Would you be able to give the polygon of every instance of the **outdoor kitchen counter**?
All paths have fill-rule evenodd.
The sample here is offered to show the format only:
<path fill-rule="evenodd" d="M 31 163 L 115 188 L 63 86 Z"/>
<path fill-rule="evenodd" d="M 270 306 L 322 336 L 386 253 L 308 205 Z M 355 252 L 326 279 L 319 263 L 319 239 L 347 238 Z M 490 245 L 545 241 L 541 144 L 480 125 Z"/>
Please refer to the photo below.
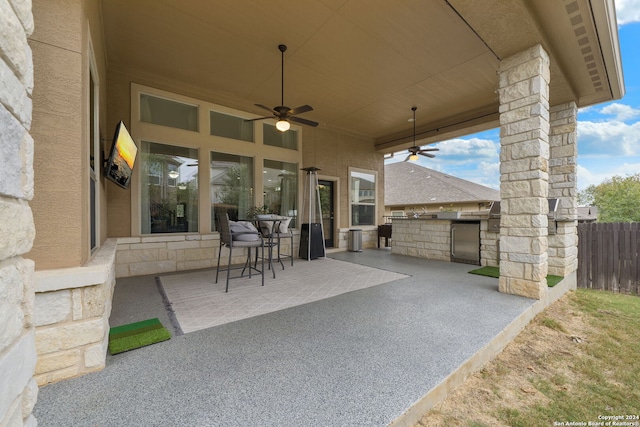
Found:
<path fill-rule="evenodd" d="M 431 214 L 424 214 L 418 217 L 398 218 L 392 218 L 393 235 L 391 252 L 397 254 L 451 262 L 451 223 L 473 222 L 480 223 L 481 230 L 487 230 L 488 213 L 482 212 L 466 212 L 455 219 L 439 218 L 437 213 Z"/>

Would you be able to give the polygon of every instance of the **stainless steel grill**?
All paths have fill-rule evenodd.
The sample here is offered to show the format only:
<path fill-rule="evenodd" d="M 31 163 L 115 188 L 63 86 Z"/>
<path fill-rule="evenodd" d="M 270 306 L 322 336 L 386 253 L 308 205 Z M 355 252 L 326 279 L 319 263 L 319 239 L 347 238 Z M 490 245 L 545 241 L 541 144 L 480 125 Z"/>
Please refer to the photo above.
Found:
<path fill-rule="evenodd" d="M 488 230 L 494 232 L 499 232 L 500 228 L 501 209 L 500 205 L 500 201 L 494 201 L 491 206 L 489 213 L 488 226 Z M 556 234 L 557 228 L 556 219 L 556 215 L 559 202 L 557 198 L 548 198 L 548 205 L 549 209 L 548 216 L 548 234 L 551 235 Z"/>

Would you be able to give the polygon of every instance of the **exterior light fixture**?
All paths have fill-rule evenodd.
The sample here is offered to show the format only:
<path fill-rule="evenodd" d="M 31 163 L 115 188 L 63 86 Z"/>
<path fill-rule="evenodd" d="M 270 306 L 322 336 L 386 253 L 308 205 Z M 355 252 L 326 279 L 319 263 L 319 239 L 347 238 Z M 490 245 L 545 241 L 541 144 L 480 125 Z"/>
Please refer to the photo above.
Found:
<path fill-rule="evenodd" d="M 290 129 L 290 124 L 288 121 L 284 120 L 278 120 L 276 124 L 276 127 L 279 131 L 284 132 Z"/>
<path fill-rule="evenodd" d="M 179 172 L 175 170 L 171 170 L 173 171 L 169 171 L 168 174 L 169 178 L 174 179 L 178 178 L 179 174 Z"/>
<path fill-rule="evenodd" d="M 409 156 L 409 160 L 412 161 L 418 161 L 419 159 L 418 155 L 416 154 L 412 154 Z"/>

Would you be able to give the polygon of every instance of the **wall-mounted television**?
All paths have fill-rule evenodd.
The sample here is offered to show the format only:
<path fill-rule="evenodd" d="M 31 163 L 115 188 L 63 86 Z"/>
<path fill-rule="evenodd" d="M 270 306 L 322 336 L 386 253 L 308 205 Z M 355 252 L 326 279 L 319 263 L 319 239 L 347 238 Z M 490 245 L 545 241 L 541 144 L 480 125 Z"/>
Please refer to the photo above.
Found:
<path fill-rule="evenodd" d="M 112 181 L 116 184 L 125 189 L 129 188 L 137 151 L 137 148 L 127 129 L 121 120 L 116 127 L 116 128 L 109 156 L 106 161 L 104 172 L 105 177 Z"/>

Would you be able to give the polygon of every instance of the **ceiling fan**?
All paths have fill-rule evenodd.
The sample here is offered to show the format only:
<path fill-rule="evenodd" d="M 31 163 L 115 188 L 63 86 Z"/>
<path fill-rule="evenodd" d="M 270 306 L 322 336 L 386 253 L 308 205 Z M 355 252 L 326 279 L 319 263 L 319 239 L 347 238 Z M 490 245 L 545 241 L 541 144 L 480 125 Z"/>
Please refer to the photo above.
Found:
<path fill-rule="evenodd" d="M 277 106 L 272 109 L 262 104 L 255 104 L 256 106 L 266 110 L 272 112 L 273 116 L 278 119 L 275 127 L 282 132 L 287 131 L 290 127 L 289 121 L 314 127 L 319 126 L 317 122 L 301 118 L 294 116 L 313 110 L 312 106 L 305 105 L 292 109 L 284 105 L 284 53 L 287 49 L 287 45 L 281 44 L 278 47 L 281 52 L 282 56 L 281 100 L 281 105 Z M 246 121 L 253 121 L 273 118 L 271 116 L 266 116 L 253 119 L 249 119 Z"/>
<path fill-rule="evenodd" d="M 407 160 L 416 161 L 419 159 L 418 155 L 420 155 L 431 158 L 433 158 L 436 156 L 434 154 L 430 154 L 429 152 L 438 151 L 440 150 L 436 148 L 432 148 L 422 149 L 416 145 L 416 124 L 415 113 L 418 107 L 412 107 L 413 115 L 413 146 L 408 149 L 409 154 L 404 161 L 409 161 Z"/>

